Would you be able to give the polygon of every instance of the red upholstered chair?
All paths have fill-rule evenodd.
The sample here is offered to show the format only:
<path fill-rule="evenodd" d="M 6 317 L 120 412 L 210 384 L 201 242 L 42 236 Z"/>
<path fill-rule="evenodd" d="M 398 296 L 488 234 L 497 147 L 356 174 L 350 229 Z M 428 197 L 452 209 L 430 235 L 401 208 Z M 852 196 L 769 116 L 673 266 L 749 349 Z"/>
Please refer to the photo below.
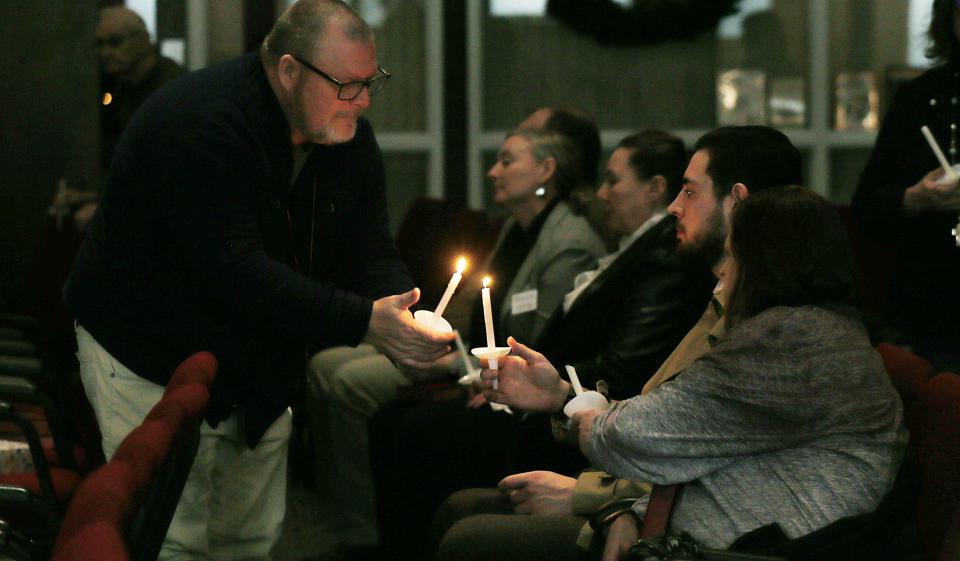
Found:
<path fill-rule="evenodd" d="M 41 441 L 32 423 L 12 413 L 9 404 L 0 403 L 0 422 L 7 426 L 17 427 L 28 445 L 33 465 L 31 472 L 0 474 L 0 518 L 14 535 L 23 536 L 29 541 L 29 547 L 33 555 L 41 558 L 48 554 L 63 515 L 64 506 L 80 484 L 81 476 L 69 470 L 48 466 Z"/>
<path fill-rule="evenodd" d="M 920 476 L 920 483 L 917 505 L 917 520 L 919 537 L 929 559 L 939 559 L 942 551 L 957 546 L 960 502 L 960 376 L 953 373 L 940 373 L 922 387 L 906 419 L 917 453 Z"/>
<path fill-rule="evenodd" d="M 197 383 L 209 388 L 213 382 L 217 369 L 217 360 L 210 352 L 198 352 L 185 359 L 175 370 L 166 388 L 165 393 L 169 393 L 185 383 Z"/>
<path fill-rule="evenodd" d="M 905 409 L 909 409 L 923 385 L 927 382 L 933 369 L 933 365 L 929 361 L 893 344 L 881 343 L 875 347 L 881 356 L 886 370 L 891 379 L 892 383 L 902 399 Z"/>
<path fill-rule="evenodd" d="M 215 377 L 217 362 L 210 353 L 197 353 L 186 360 L 176 369 L 161 400 L 152 408 L 142 423 L 125 438 L 109 462 L 89 475 L 83 482 L 67 512 L 56 541 L 51 559 L 55 561 L 155 561 L 194 459 L 199 441 L 200 424 L 209 399 L 209 387 Z"/>

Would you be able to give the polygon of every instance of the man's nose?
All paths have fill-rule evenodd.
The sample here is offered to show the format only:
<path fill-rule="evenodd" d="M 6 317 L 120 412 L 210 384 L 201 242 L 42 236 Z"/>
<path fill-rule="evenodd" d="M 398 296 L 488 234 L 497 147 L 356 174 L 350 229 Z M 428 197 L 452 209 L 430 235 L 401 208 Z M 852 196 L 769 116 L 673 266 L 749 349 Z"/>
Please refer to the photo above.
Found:
<path fill-rule="evenodd" d="M 683 208 L 679 201 L 679 194 L 678 197 L 674 199 L 671 203 L 668 208 L 668 212 L 673 215 L 677 217 L 681 217 L 683 213 Z"/>
<path fill-rule="evenodd" d="M 352 103 L 364 109 L 368 108 L 371 104 L 371 100 L 368 87 L 364 87 L 360 94 L 356 98 L 352 100 Z"/>

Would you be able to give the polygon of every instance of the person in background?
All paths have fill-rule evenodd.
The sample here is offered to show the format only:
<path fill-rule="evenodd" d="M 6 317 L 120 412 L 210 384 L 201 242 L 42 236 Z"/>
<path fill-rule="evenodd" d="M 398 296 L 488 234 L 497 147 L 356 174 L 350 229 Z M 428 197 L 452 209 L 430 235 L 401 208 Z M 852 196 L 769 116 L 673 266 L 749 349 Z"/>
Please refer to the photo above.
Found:
<path fill-rule="evenodd" d="M 96 31 L 96 42 L 101 72 L 100 103 L 101 137 L 101 169 L 104 174 L 107 170 L 120 136 L 135 112 L 146 99 L 163 84 L 185 73 L 184 69 L 174 61 L 158 53 L 155 46 L 151 44 L 149 33 L 142 18 L 134 11 L 122 6 L 112 6 L 101 9 Z"/>
<path fill-rule="evenodd" d="M 592 227 L 605 242 L 609 251 L 615 251 L 619 242 L 619 236 L 608 229 L 608 223 L 605 218 L 603 205 L 596 197 L 599 164 L 602 148 L 598 129 L 593 117 L 582 108 L 571 106 L 546 106 L 537 109 L 519 124 L 517 128 L 540 128 L 561 134 L 571 140 L 583 164 L 583 180 L 571 189 L 568 203 L 575 214 L 584 216 Z"/>
<path fill-rule="evenodd" d="M 935 0 L 929 31 L 931 43 L 927 55 L 939 65 L 901 87 L 896 94 L 885 117 L 869 160 L 861 176 L 852 201 L 852 210 L 865 233 L 877 241 L 898 247 L 898 257 L 890 281 L 882 320 L 897 332 L 891 337 L 895 343 L 912 348 L 915 353 L 934 362 L 934 371 L 960 371 L 960 292 L 960 247 L 951 229 L 960 228 L 960 180 L 947 178 L 921 132 L 921 126 L 928 126 L 952 166 L 960 162 L 960 41 L 960 9 L 954 0 Z"/>
<path fill-rule="evenodd" d="M 346 3 L 336 0 L 298 0 L 282 14 L 258 51 L 187 75 L 166 85 L 144 102 L 120 139 L 101 200 L 65 289 L 66 300 L 77 319 L 78 358 L 85 391 L 96 413 L 107 458 L 160 398 L 174 368 L 186 357 L 200 350 L 211 351 L 220 362 L 194 462 L 161 552 L 161 559 L 267 560 L 284 518 L 292 402 L 300 392 L 307 354 L 331 346 L 370 343 L 402 368 L 425 369 L 448 352 L 453 338 L 416 323 L 408 309 L 420 298 L 388 232 L 383 159 L 370 123 L 361 116 L 391 76 L 378 62 L 373 31 Z"/>

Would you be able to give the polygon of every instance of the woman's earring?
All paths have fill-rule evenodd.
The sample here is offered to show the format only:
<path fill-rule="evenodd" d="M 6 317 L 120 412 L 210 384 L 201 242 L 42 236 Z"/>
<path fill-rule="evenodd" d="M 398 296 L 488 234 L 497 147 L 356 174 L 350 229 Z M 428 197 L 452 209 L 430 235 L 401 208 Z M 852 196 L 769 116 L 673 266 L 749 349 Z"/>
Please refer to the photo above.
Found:
<path fill-rule="evenodd" d="M 539 185 L 536 189 L 534 193 L 537 197 L 542 199 L 545 198 L 546 194 L 546 190 L 544 186 L 543 185 Z"/>

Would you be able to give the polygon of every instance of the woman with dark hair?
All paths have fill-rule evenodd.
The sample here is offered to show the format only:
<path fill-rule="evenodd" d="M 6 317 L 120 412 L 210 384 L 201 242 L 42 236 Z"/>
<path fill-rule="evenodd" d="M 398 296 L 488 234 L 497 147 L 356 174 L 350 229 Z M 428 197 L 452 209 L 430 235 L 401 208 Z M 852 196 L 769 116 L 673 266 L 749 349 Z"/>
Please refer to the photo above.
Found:
<path fill-rule="evenodd" d="M 789 539 L 801 537 L 842 518 L 875 510 L 891 487 L 907 440 L 900 401 L 855 312 L 854 266 L 841 221 L 825 199 L 799 186 L 764 190 L 740 202 L 734 212 L 723 283 L 732 285 L 730 329 L 710 351 L 671 381 L 644 395 L 621 401 L 604 410 L 595 409 L 573 415 L 572 428 L 581 449 L 594 466 L 615 476 L 660 485 L 685 485 L 674 504 L 670 529 L 687 532 L 707 547 L 726 548 L 740 536 L 764 526 L 776 524 Z M 519 356 L 505 360 L 510 363 L 526 362 L 526 367 L 483 372 L 487 398 L 496 401 L 491 381 L 499 376 L 501 389 L 518 376 L 548 377 L 556 373 L 543 356 L 522 345 L 513 346 Z M 489 528 L 490 521 L 468 517 L 456 523 L 447 533 L 440 548 L 440 559 L 470 559 L 457 544 L 478 542 L 477 529 Z M 638 538 L 635 517 L 622 516 L 612 526 L 603 559 L 617 560 Z M 635 504 L 634 511 L 642 517 L 647 505 L 646 497 Z"/>
<path fill-rule="evenodd" d="M 729 326 L 750 318 L 765 310 L 778 306 L 816 306 L 854 317 L 858 303 L 856 283 L 856 266 L 845 230 L 838 213 L 819 196 L 801 187 L 794 186 L 778 190 L 771 195 L 749 197 L 750 204 L 742 203 L 734 213 L 728 246 L 734 258 L 728 261 L 724 273 L 724 283 L 732 289 L 727 320 Z"/>
<path fill-rule="evenodd" d="M 896 332 L 888 336 L 899 344 L 912 346 L 917 353 L 935 363 L 935 371 L 960 369 L 960 290 L 955 289 L 960 279 L 960 247 L 951 230 L 957 226 L 960 209 L 960 189 L 956 180 L 943 180 L 944 173 L 921 133 L 921 126 L 928 126 L 952 166 L 960 161 L 960 45 L 957 32 L 960 27 L 960 10 L 955 0 L 934 0 L 929 35 L 931 43 L 926 56 L 941 64 L 902 86 L 896 94 L 882 124 L 873 152 L 861 177 L 851 206 L 863 230 L 879 242 L 898 245 L 898 259 L 890 281 L 883 319 Z"/>

